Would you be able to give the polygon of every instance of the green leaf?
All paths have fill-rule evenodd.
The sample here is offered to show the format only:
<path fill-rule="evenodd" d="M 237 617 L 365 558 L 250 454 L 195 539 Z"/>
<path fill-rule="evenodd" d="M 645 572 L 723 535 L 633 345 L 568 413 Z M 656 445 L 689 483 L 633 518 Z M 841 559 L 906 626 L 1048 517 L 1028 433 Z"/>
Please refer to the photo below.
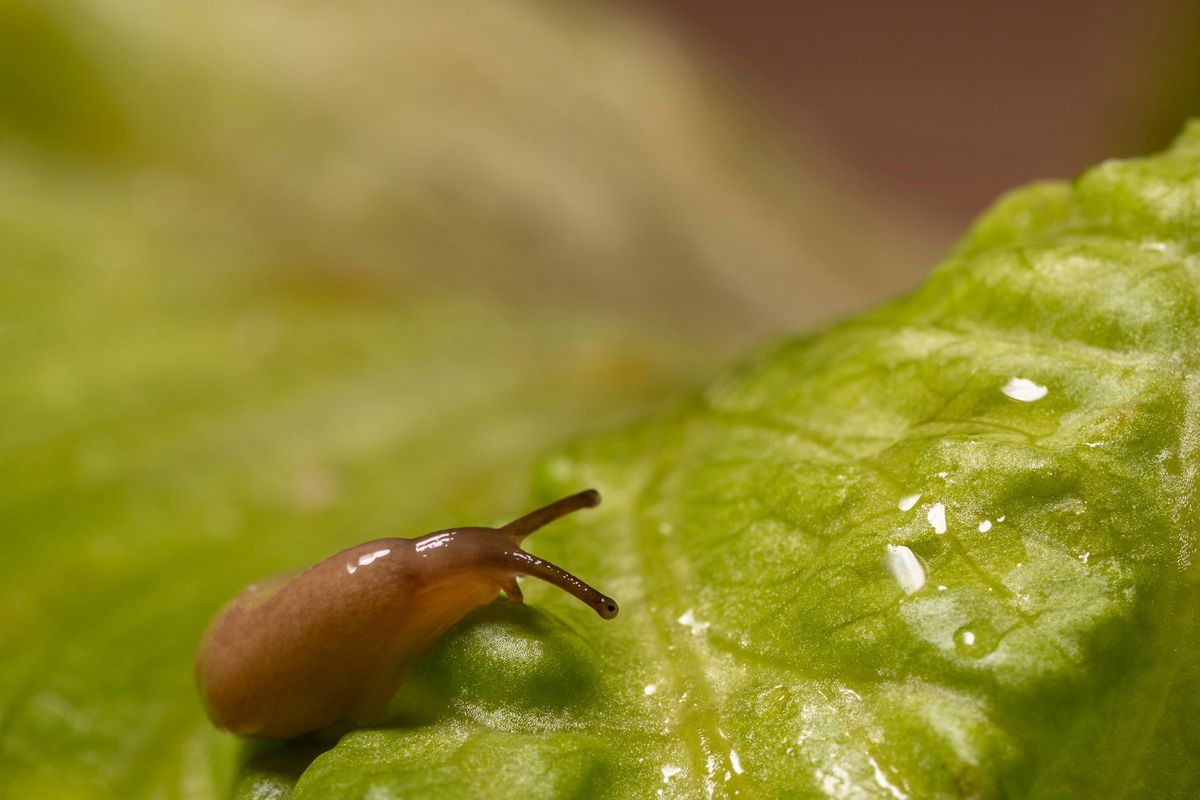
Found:
<path fill-rule="evenodd" d="M 607 715 L 591 718 L 596 764 L 612 765 L 611 741 L 622 741 L 617 769 L 647 794 L 658 788 L 670 796 L 970 797 L 1195 797 L 1200 791 L 1200 633 L 1196 486 L 1200 439 L 1199 354 L 1200 124 L 1193 124 L 1166 154 L 1142 160 L 1104 163 L 1071 185 L 1036 186 L 1002 199 L 920 292 L 820 334 L 768 346 L 672 413 L 624 435 L 588 442 L 545 464 L 546 494 L 594 483 L 612 500 L 593 535 L 607 540 L 593 551 L 599 574 L 628 611 L 621 623 L 588 636 L 605 657 L 597 674 L 626 684 Z"/>
<path fill-rule="evenodd" d="M 594 326 L 521 316 L 472 304 L 423 301 L 373 310 L 361 301 L 320 301 L 277 291 L 275 308 L 246 312 L 229 296 L 196 305 L 147 288 L 137 273 L 113 276 L 115 294 L 140 293 L 126 325 L 106 315 L 64 341 L 23 348 L 23 378 L 0 388 L 11 424 L 0 435 L 4 552 L 0 598 L 0 797 L 226 797 L 237 744 L 205 720 L 193 682 L 190 662 L 208 617 L 241 587 L 265 574 L 301 567 L 347 545 L 382 535 L 412 535 L 464 521 L 490 524 L 522 512 L 534 456 L 579 429 L 616 424 L 675 382 L 681 354 Z"/>
<path fill-rule="evenodd" d="M 545 462 L 539 476 L 543 496 L 597 484 L 609 500 L 596 515 L 547 534 L 537 546 L 621 598 L 623 615 L 606 626 L 555 592 L 533 587 L 524 611 L 491 607 L 459 627 L 425 662 L 392 728 L 351 733 L 306 768 L 293 797 L 596 797 L 673 796 L 926 798 L 1195 797 L 1200 784 L 1196 532 L 1198 267 L 1194 244 L 1200 227 L 1200 126 L 1193 126 L 1168 153 L 1152 159 L 1103 164 L 1071 186 L 1037 186 L 999 202 L 920 292 L 862 318 L 762 350 L 670 413 L 618 435 L 591 440 Z"/>
<path fill-rule="evenodd" d="M 315 560 L 355 540 L 515 516 L 534 460 L 569 436 L 622 423 L 692 376 L 708 356 L 574 314 L 433 297 L 415 289 L 422 274 L 445 269 L 449 288 L 515 270 L 531 286 L 571 265 L 560 292 L 644 296 L 651 313 L 734 328 L 790 320 L 802 264 L 825 263 L 801 232 L 829 216 L 777 178 L 779 160 L 734 124 L 706 143 L 693 138 L 721 112 L 693 90 L 694 76 L 639 44 L 636 72 L 613 42 L 630 40 L 620 19 L 596 28 L 538 6 L 479 22 L 471 40 L 541 56 L 473 61 L 489 48 L 443 38 L 446 81 L 513 68 L 489 137 L 469 96 L 457 107 L 394 47 L 329 36 L 326 17 L 205 9 L 194 16 L 97 4 L 98 25 L 67 25 L 27 10 L 0 23 L 53 44 L 12 56 L 68 77 L 70 101 L 35 119 L 25 93 L 0 99 L 0 114 L 25 143 L 0 149 L 0 410 L 0 797 L 451 797 L 810 796 L 861 797 L 1195 797 L 1198 787 L 1196 580 L 1193 501 L 1199 131 L 1158 159 L 1102 165 L 1073 186 L 1042 186 L 1004 199 L 919 294 L 853 322 L 760 352 L 667 414 L 544 460 L 536 482 L 543 499 L 593 483 L 607 493 L 604 507 L 539 533 L 530 546 L 619 597 L 623 616 L 607 624 L 547 587 L 529 586 L 527 607 L 492 604 L 463 621 L 419 665 L 386 727 L 283 744 L 245 744 L 210 728 L 194 693 L 190 659 L 208 616 L 246 582 Z M 844 265 L 896 260 L 861 223 L 829 245 Z M 568 114 L 544 66 L 586 54 L 571 103 L 596 117 Z M 296 61 L 276 40 L 319 53 L 307 88 L 269 92 Z M 872 275 L 830 271 L 812 296 L 843 305 Z M 446 173 L 446 121 L 487 163 Z M 445 26 L 437 14 L 411 27 L 382 11 L 365 24 L 422 34 Z M 397 105 L 390 82 L 366 83 L 386 54 L 391 74 L 417 77 Z M 699 302 L 679 290 L 698 258 L 709 280 Z M 582 168 L 632 151 L 629 172 Z M 613 86 L 637 86 L 647 100 L 611 104 Z M 569 141 L 592 150 L 549 152 L 543 141 Z M 514 106 L 538 125 L 510 132 Z M 927 521 L 942 503 L 947 533 Z M 186 73 L 154 48 L 178 50 Z"/>

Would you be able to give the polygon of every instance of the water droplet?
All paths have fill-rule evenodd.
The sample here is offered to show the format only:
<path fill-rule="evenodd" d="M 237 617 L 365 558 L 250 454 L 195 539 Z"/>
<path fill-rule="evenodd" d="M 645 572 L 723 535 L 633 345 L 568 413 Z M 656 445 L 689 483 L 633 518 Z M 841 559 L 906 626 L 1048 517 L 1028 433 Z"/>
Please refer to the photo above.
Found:
<path fill-rule="evenodd" d="M 938 535 L 946 533 L 947 528 L 945 514 L 945 505 L 939 502 L 934 504 L 927 513 L 927 520 Z"/>
<path fill-rule="evenodd" d="M 991 530 L 992 526 L 992 522 L 986 519 L 978 524 L 978 529 L 980 533 L 985 533 Z"/>
<path fill-rule="evenodd" d="M 992 625 L 985 620 L 973 620 L 959 628 L 954 634 L 955 651 L 961 656 L 971 658 L 981 658 L 993 652 L 999 644 L 1000 636 Z"/>
<path fill-rule="evenodd" d="M 922 495 L 919 493 L 904 496 L 899 500 L 898 505 L 899 510 L 903 511 L 907 511 L 913 508 L 920 499 Z"/>
<path fill-rule="evenodd" d="M 1012 377 L 1001 390 L 1005 395 L 1012 399 L 1023 402 L 1035 402 L 1045 397 L 1048 392 L 1048 388 L 1028 379 L 1017 377 Z"/>
<path fill-rule="evenodd" d="M 920 562 L 909 548 L 904 545 L 894 545 L 888 544 L 886 548 L 886 562 L 892 576 L 905 594 L 912 594 L 924 586 L 926 579 L 924 570 Z"/>

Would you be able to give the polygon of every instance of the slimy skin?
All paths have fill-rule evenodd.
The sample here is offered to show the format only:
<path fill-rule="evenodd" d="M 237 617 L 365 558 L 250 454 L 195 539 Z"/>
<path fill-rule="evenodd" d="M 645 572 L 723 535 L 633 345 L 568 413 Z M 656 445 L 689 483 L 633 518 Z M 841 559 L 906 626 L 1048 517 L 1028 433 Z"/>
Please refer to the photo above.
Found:
<path fill-rule="evenodd" d="M 593 608 L 605 620 L 617 616 L 617 603 L 555 565 L 523 551 L 519 545 L 531 532 L 573 511 L 598 505 L 601 496 L 589 489 L 551 504 L 500 528 L 470 527 L 437 531 L 418 538 L 385 538 L 353 546 L 300 573 L 252 585 L 226 605 L 212 622 L 196 654 L 196 679 L 210 719 L 219 727 L 246 737 L 290 738 L 343 721 L 359 724 L 379 723 L 385 717 L 389 702 L 417 658 L 449 628 L 476 606 L 493 601 L 502 589 L 512 602 L 522 602 L 517 576 L 534 576 L 558 586 Z"/>

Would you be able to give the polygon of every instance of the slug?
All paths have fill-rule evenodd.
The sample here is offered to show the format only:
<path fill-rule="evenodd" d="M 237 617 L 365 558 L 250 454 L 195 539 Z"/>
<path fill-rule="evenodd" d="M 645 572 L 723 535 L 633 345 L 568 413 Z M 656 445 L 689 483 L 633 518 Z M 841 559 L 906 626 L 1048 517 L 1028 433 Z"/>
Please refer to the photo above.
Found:
<path fill-rule="evenodd" d="M 441 530 L 416 538 L 384 538 L 350 547 L 298 574 L 283 576 L 248 587 L 217 614 L 198 648 L 195 665 L 198 686 L 210 719 L 218 727 L 248 737 L 290 738 L 343 721 L 361 725 L 382 722 L 390 701 L 418 657 L 451 626 L 476 606 L 493 601 L 502 589 L 512 602 L 523 602 L 517 576 L 534 576 L 561 588 L 594 609 L 605 620 L 617 616 L 616 602 L 556 565 L 525 552 L 519 545 L 531 533 L 564 515 L 600 503 L 599 492 L 588 490 L 558 500 L 499 528 L 471 527 Z"/>

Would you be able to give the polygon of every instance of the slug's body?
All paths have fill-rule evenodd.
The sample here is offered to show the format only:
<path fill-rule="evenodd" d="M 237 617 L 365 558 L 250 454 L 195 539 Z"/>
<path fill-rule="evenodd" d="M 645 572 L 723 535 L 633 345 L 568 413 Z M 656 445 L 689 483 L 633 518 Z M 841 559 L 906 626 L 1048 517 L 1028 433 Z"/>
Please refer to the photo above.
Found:
<path fill-rule="evenodd" d="M 345 720 L 361 724 L 379 722 L 414 661 L 453 624 L 476 606 L 493 601 L 502 589 L 514 603 L 522 599 L 516 580 L 519 575 L 537 576 L 575 595 L 607 620 L 617 615 L 616 603 L 565 571 L 520 549 L 520 543 L 529 533 L 569 512 L 598 504 L 600 495 L 591 489 L 563 499 L 498 529 L 473 527 L 438 531 L 415 539 L 397 538 L 379 539 L 352 547 L 298 574 L 250 586 L 218 613 L 200 646 L 196 660 L 197 681 L 209 715 L 217 726 L 245 736 L 288 738 Z"/>

